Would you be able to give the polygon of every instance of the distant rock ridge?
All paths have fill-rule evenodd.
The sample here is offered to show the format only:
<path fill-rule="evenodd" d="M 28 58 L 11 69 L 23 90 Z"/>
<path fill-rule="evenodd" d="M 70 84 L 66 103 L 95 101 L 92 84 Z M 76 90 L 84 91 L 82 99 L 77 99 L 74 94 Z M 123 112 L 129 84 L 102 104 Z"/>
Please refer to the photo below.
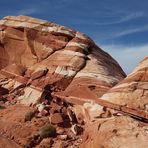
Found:
<path fill-rule="evenodd" d="M 0 69 L 1 80 L 0 85 L 5 88 L 11 91 L 19 87 L 23 84 L 24 90 L 24 94 L 17 97 L 22 103 L 27 104 L 33 104 L 37 102 L 40 98 L 45 87 L 49 85 L 52 91 L 61 92 L 60 95 L 72 97 L 77 97 L 86 99 L 91 100 L 95 99 L 101 96 L 109 89 L 120 81 L 126 76 L 125 74 L 119 65 L 109 54 L 105 52 L 96 45 L 89 37 L 84 34 L 63 26 L 62 26 L 42 20 L 26 16 L 9 16 L 0 20 Z"/>
<path fill-rule="evenodd" d="M 137 110 L 143 110 L 147 112 L 148 112 L 148 57 L 145 57 L 134 70 L 131 74 L 130 74 L 123 80 L 118 84 L 112 88 L 106 93 L 101 97 L 101 99 L 106 100 L 113 103 L 126 106 Z"/>

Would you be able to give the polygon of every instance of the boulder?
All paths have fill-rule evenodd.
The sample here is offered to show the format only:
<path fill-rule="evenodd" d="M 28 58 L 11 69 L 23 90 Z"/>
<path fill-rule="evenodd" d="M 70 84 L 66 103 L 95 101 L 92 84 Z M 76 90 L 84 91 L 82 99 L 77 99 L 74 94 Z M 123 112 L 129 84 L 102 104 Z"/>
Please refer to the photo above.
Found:
<path fill-rule="evenodd" d="M 0 96 L 2 96 L 9 93 L 9 90 L 0 86 Z"/>
<path fill-rule="evenodd" d="M 55 124 L 60 124 L 64 122 L 62 116 L 62 114 L 60 113 L 54 113 L 54 114 L 50 116 L 50 123 Z"/>

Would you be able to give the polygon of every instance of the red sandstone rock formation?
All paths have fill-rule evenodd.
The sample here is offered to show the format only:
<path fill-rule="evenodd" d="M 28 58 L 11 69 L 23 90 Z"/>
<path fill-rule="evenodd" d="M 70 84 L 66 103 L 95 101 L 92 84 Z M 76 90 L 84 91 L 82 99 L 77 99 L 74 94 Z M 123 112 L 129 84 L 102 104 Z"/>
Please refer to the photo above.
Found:
<path fill-rule="evenodd" d="M 82 144 L 81 144 L 80 148 L 125 148 L 123 147 L 130 148 L 140 148 L 138 147 L 146 148 L 148 144 L 147 138 L 148 138 L 147 132 L 148 128 L 148 125 L 144 125 L 141 123 L 129 117 L 125 116 L 117 116 L 119 117 L 115 117 L 99 119 L 98 120 L 94 122 L 89 124 L 86 129 L 86 131 L 84 135 Z"/>
<path fill-rule="evenodd" d="M 148 123 L 148 107 L 147 109 L 148 101 L 148 58 L 146 57 L 135 69 L 132 73 L 128 75 L 125 79 L 112 88 L 100 98 L 98 99 L 97 103 L 108 108 L 103 111 L 101 105 L 96 108 L 100 111 L 95 112 L 95 117 L 99 117 L 101 119 L 93 118 L 96 122 L 91 122 L 87 126 L 83 143 L 82 143 L 81 147 L 87 147 L 91 148 L 98 147 L 105 147 L 109 148 L 114 147 L 126 147 L 130 148 L 133 147 L 137 148 L 142 147 L 146 148 L 148 143 L 147 142 L 148 134 L 147 136 L 148 125 L 141 122 L 136 121 L 124 115 L 129 115 L 135 118 L 139 119 Z M 144 118 L 145 116 L 146 120 L 142 120 L 140 117 Z M 110 108 L 116 110 L 108 110 Z M 92 106 L 91 106 L 92 109 L 96 107 Z M 109 115 L 109 111 L 111 111 L 110 113 Z"/>
<path fill-rule="evenodd" d="M 147 57 L 142 61 L 140 63 L 131 74 L 128 75 L 124 80 L 119 83 L 105 94 L 101 97 L 101 99 L 106 100 L 115 104 L 126 106 L 133 109 L 142 110 L 148 112 L 148 57 Z"/>
<path fill-rule="evenodd" d="M 25 16 L 8 16 L 0 21 L 0 48 L 1 52 L 0 57 L 0 74 L 4 76 L 9 79 L 5 81 L 6 85 L 4 83 L 0 83 L 1 86 L 10 90 L 14 89 L 22 84 L 27 85 L 24 89 L 24 94 L 17 98 L 24 104 L 35 104 L 39 100 L 43 90 L 48 84 L 55 91 L 65 91 L 57 94 L 63 96 L 76 97 L 92 100 L 90 99 L 95 99 L 101 96 L 110 88 L 116 84 L 125 77 L 125 74 L 121 68 L 115 60 L 108 54 L 95 45 L 95 44 L 90 38 L 83 34 L 74 30 L 52 23 L 46 21 Z"/>
<path fill-rule="evenodd" d="M 148 115 L 148 75 L 147 71 L 148 67 L 148 58 L 145 58 L 133 72 L 124 79 L 125 74 L 117 62 L 112 57 L 97 46 L 90 38 L 83 34 L 69 28 L 45 21 L 25 16 L 9 16 L 0 20 L 0 109 L 0 147 L 19 147 L 37 148 L 44 147 L 66 148 L 71 147 L 94 148 L 103 147 L 108 148 L 115 147 L 127 147 L 132 148 L 147 147 L 148 127 L 147 123 Z M 48 138 L 41 139 L 48 133 L 41 133 L 41 129 L 54 128 L 50 124 L 56 128 L 56 133 L 55 137 L 46 136 Z M 135 117 L 140 119 L 136 121 Z"/>

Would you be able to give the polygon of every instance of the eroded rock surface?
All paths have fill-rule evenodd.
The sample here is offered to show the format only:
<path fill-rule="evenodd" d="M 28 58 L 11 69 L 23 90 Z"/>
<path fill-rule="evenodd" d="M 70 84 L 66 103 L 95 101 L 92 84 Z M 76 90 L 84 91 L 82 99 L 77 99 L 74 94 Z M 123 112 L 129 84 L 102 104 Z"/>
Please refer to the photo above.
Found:
<path fill-rule="evenodd" d="M 16 147 L 40 148 L 44 147 L 63 148 L 79 147 L 86 148 L 133 148 L 138 147 L 147 148 L 148 142 L 148 82 L 148 77 L 147 73 L 148 65 L 148 58 L 146 57 L 134 71 L 125 78 L 125 74 L 117 62 L 112 57 L 97 46 L 90 38 L 83 34 L 72 29 L 42 20 L 25 16 L 9 16 L 0 20 L 0 110 L 0 147 Z M 144 117 L 145 121 L 141 116 L 144 110 Z"/>
<path fill-rule="evenodd" d="M 106 100 L 113 103 L 126 106 L 134 109 L 141 110 L 148 112 L 148 57 L 147 57 L 142 61 L 140 63 L 131 74 L 130 74 L 122 81 L 114 87 L 101 97 L 101 99 Z"/>
<path fill-rule="evenodd" d="M 146 148 L 148 144 L 147 142 L 148 136 L 148 111 L 147 107 L 148 101 L 148 77 L 147 73 L 148 65 L 148 58 L 146 57 L 135 69 L 134 71 L 118 84 L 112 88 L 100 98 L 96 101 L 100 104 L 100 106 L 93 107 L 96 105 L 95 101 L 93 106 L 89 105 L 89 116 L 93 117 L 93 122 L 87 122 L 84 135 L 83 141 L 80 147 L 86 147 L 93 148 L 102 147 L 106 148 L 118 147 L 122 148 L 126 147 L 128 148 L 137 147 L 141 147 Z M 86 112 L 81 111 L 81 115 L 83 112 L 83 116 L 86 116 Z M 138 117 L 143 117 L 147 120 L 144 120 Z M 101 108 L 101 105 L 106 106 Z M 125 117 L 125 114 L 130 115 Z M 135 120 L 136 117 L 139 120 Z M 94 112 L 90 111 L 93 110 Z M 87 108 L 83 105 L 84 107 Z M 130 117 L 135 117 L 133 118 Z"/>
<path fill-rule="evenodd" d="M 148 125 L 143 125 L 133 119 L 129 118 L 131 117 L 122 116 L 120 117 L 115 117 L 103 119 L 98 120 L 93 123 L 92 123 L 86 128 L 86 132 L 82 143 L 80 147 L 83 148 L 140 148 L 138 147 L 146 148 L 148 144 L 148 140 L 147 142 L 148 136 Z"/>
<path fill-rule="evenodd" d="M 40 94 L 47 85 L 54 91 L 60 91 L 59 95 L 64 96 L 84 98 L 89 100 L 94 99 L 101 96 L 110 88 L 116 84 L 125 77 L 125 74 L 121 68 L 118 64 L 112 57 L 97 46 L 95 44 L 90 38 L 83 34 L 72 29 L 42 20 L 25 16 L 9 16 L 4 18 L 0 22 L 0 67 L 1 81 L 3 81 L 0 85 L 5 88 L 11 90 L 15 88 L 17 83 L 25 84 L 27 88 L 24 89 L 24 94 L 19 97 L 20 102 L 28 105 L 36 103 L 39 99 L 35 95 L 41 96 Z M 5 76 L 5 77 L 9 79 L 5 81 L 1 77 Z M 23 100 L 24 97 L 27 100 Z M 3 83 L 7 83 L 6 85 Z"/>

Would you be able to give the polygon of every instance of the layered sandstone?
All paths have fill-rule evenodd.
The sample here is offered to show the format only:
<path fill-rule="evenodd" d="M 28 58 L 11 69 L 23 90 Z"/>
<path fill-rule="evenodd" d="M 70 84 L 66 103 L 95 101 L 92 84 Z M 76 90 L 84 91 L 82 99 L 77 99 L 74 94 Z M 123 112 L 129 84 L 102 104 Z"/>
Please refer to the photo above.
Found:
<path fill-rule="evenodd" d="M 145 58 L 133 72 L 124 79 L 125 74 L 117 62 L 108 54 L 101 49 L 87 36 L 72 29 L 42 20 L 24 16 L 11 16 L 3 18 L 0 22 L 0 111 L 0 147 L 26 147 L 30 148 L 34 147 L 38 148 L 43 147 L 68 148 L 72 147 L 93 148 L 103 147 L 107 148 L 140 147 L 146 148 L 148 144 L 147 138 L 148 136 L 148 84 L 148 58 Z M 47 124 L 52 124 L 56 130 L 55 136 L 41 137 L 41 129 Z"/>
<path fill-rule="evenodd" d="M 112 148 L 113 147 L 117 148 L 118 147 L 122 148 L 126 147 L 129 148 L 133 148 L 131 147 L 137 148 L 141 147 L 146 148 L 148 144 L 147 140 L 148 136 L 148 107 L 147 109 L 148 101 L 148 56 L 142 61 L 141 61 L 131 74 L 128 75 L 125 79 L 120 82 L 101 97 L 91 106 L 89 106 L 89 116 L 93 117 L 93 122 L 87 122 L 86 130 L 84 135 L 83 140 L 81 147 L 97 148 L 98 147 Z M 83 112 L 83 116 L 88 117 L 85 111 L 84 113 L 81 108 L 81 115 Z M 78 116 L 80 113 L 77 108 L 76 115 Z M 87 107 L 83 105 L 83 109 Z M 101 107 L 104 106 L 104 108 Z"/>
<path fill-rule="evenodd" d="M 103 95 L 95 100 L 91 102 L 85 103 L 83 105 L 83 109 L 84 107 L 87 111 L 88 109 L 90 119 L 94 120 L 96 117 L 100 117 L 105 114 L 103 108 L 103 107 L 111 109 L 114 109 L 110 112 L 116 112 L 114 111 L 120 112 L 124 114 L 127 114 L 132 117 L 148 122 L 148 99 L 147 101 L 148 95 L 148 58 L 146 57 L 145 59 L 140 62 L 138 66 L 134 69 L 134 71 L 116 85 L 110 89 Z M 86 112 L 84 112 L 84 116 L 86 116 Z"/>
<path fill-rule="evenodd" d="M 100 98 L 107 101 L 108 101 L 112 103 L 124 106 L 137 110 L 142 110 L 146 112 L 148 112 L 148 57 L 147 57 L 142 61 L 141 61 L 139 65 L 135 68 L 133 72 L 127 76 L 124 80 L 119 83 L 105 94 Z"/>
<path fill-rule="evenodd" d="M 28 105 L 37 103 L 41 98 L 46 95 L 42 95 L 44 90 L 51 92 L 61 92 L 58 95 L 70 98 L 82 98 L 89 100 L 96 99 L 101 96 L 110 88 L 116 84 L 125 77 L 125 74 L 119 65 L 112 57 L 97 46 L 95 44 L 90 38 L 83 34 L 69 28 L 52 23 L 42 20 L 25 16 L 10 16 L 3 18 L 0 22 L 0 48 L 1 52 L 0 57 L 0 85 L 4 88 L 13 91 L 17 88 L 24 88 L 22 94 L 17 97 L 20 102 Z M 78 101 L 77 99 L 75 103 Z"/>

